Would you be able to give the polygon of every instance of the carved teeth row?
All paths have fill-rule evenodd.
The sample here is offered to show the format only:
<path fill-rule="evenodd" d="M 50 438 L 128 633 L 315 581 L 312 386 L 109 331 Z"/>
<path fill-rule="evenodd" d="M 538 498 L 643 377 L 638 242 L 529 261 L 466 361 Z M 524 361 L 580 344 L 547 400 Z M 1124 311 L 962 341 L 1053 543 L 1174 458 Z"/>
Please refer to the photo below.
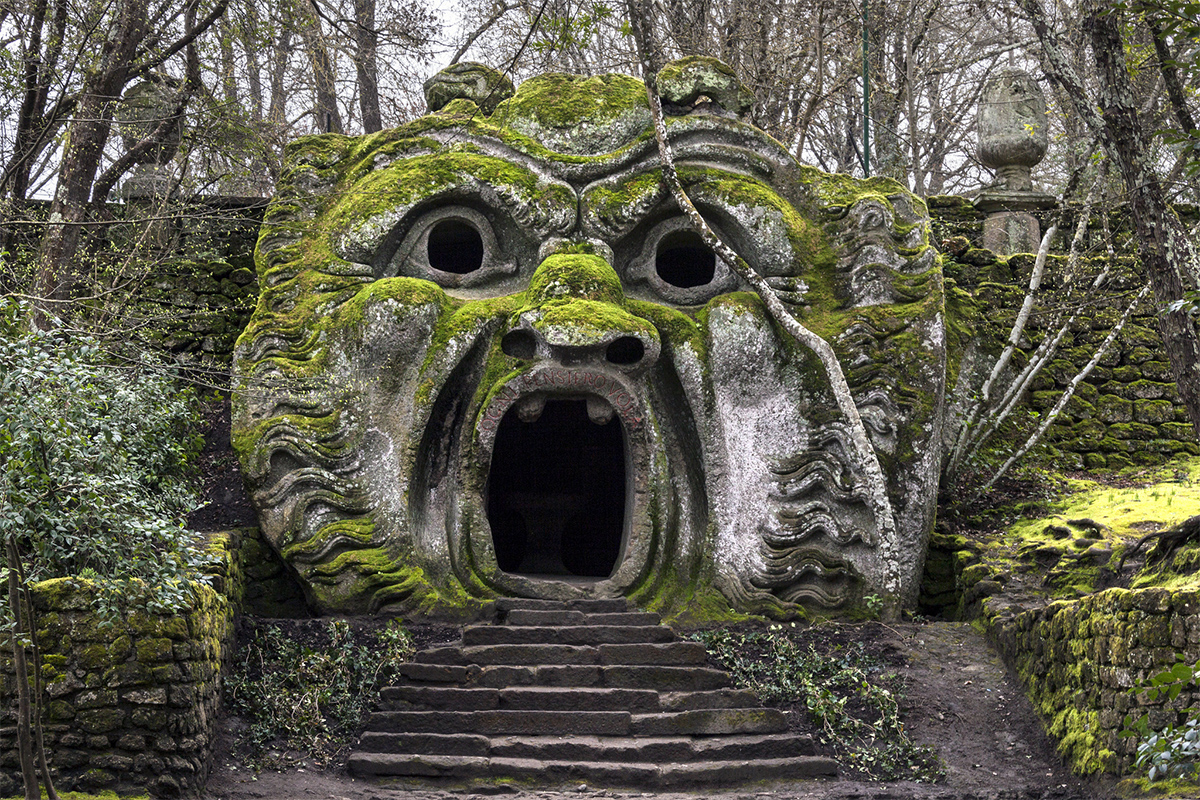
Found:
<path fill-rule="evenodd" d="M 586 399 L 587 412 L 590 420 L 597 425 L 603 425 L 608 423 L 612 419 L 615 410 L 605 399 L 597 396 L 588 396 Z"/>
<path fill-rule="evenodd" d="M 523 397 L 517 403 L 517 412 L 520 419 L 526 423 L 532 423 L 537 421 L 543 412 L 547 397 L 543 394 L 536 394 Z"/>

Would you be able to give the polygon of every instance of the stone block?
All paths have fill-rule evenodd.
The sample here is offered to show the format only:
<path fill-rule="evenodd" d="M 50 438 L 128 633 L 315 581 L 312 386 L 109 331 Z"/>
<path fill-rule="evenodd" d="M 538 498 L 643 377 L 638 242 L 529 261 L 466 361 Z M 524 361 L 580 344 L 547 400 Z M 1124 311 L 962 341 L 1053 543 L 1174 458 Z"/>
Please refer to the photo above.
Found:
<path fill-rule="evenodd" d="M 1133 405 L 1131 401 L 1114 394 L 1101 394 L 1095 404 L 1095 415 L 1098 420 L 1111 423 L 1130 422 L 1133 418 Z"/>
<path fill-rule="evenodd" d="M 147 638 L 139 640 L 136 644 L 137 661 L 142 664 L 166 662 L 174 660 L 173 643 L 170 638 Z"/>
<path fill-rule="evenodd" d="M 118 729 L 124 724 L 128 716 L 125 710 L 114 708 L 107 708 L 103 709 L 92 709 L 79 711 L 75 721 L 84 732 L 95 734 L 107 733 Z"/>
<path fill-rule="evenodd" d="M 1159 399 L 1157 400 L 1138 400 L 1134 402 L 1134 417 L 1137 421 L 1150 424 L 1158 424 L 1170 422 L 1174 417 L 1174 404 L 1167 400 Z"/>
<path fill-rule="evenodd" d="M 122 696 L 125 701 L 131 703 L 138 705 L 166 705 L 167 701 L 167 687 L 163 686 L 155 686 L 155 687 L 131 689 L 123 692 Z"/>

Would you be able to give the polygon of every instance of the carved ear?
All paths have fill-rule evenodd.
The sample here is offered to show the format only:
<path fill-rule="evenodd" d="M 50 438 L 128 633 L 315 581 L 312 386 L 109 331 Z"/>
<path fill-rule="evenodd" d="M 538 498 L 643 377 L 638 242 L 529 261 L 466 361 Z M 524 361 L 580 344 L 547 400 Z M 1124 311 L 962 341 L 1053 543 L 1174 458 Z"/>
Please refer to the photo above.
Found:
<path fill-rule="evenodd" d="M 718 107 L 717 115 L 744 117 L 753 107 L 755 100 L 753 93 L 741 82 L 732 68 L 714 57 L 691 56 L 670 62 L 661 69 L 657 76 L 659 93 L 666 113 L 677 116 L 685 115 L 694 112 L 713 114 L 712 105 Z M 703 105 L 703 98 L 707 98 L 711 106 Z"/>
<path fill-rule="evenodd" d="M 513 95 L 515 91 L 514 85 L 510 79 L 494 68 L 475 62 L 459 62 L 440 71 L 426 81 L 423 86 L 429 113 L 437 112 L 455 99 L 467 99 L 474 103 L 486 114 L 490 115 L 499 103 Z"/>

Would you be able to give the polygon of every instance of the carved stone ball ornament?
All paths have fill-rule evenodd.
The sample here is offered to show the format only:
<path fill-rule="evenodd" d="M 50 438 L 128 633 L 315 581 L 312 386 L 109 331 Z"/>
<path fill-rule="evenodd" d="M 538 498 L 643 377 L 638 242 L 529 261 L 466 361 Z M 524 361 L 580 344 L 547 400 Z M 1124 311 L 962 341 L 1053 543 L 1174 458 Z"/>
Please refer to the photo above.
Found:
<path fill-rule="evenodd" d="M 267 538 L 299 576 L 316 611 L 468 617 L 498 595 L 544 598 L 626 597 L 643 606 L 714 617 L 734 609 L 779 617 L 852 612 L 873 594 L 896 605 L 914 602 L 936 497 L 946 367 L 943 281 L 923 203 L 894 182 L 827 175 L 800 164 L 767 134 L 737 119 L 752 99 L 727 67 L 709 59 L 674 62 L 663 69 L 668 131 L 686 190 L 715 231 L 773 286 L 792 314 L 832 343 L 883 470 L 896 526 L 879 526 L 865 479 L 821 361 L 779 329 L 756 296 L 692 229 L 664 185 L 644 85 L 633 77 L 548 74 L 528 80 L 508 96 L 485 66 L 456 65 L 427 83 L 432 113 L 407 125 L 365 137 L 317 136 L 294 141 L 262 229 L 255 258 L 263 294 L 235 353 L 234 440 Z"/>

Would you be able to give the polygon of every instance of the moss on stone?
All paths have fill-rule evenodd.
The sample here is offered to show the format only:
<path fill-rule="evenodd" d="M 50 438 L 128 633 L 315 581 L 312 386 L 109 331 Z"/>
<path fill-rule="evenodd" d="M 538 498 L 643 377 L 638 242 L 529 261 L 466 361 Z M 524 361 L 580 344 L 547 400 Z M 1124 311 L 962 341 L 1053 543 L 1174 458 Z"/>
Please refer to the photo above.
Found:
<path fill-rule="evenodd" d="M 642 108 L 648 116 L 649 108 L 643 82 L 629 76 L 611 74 L 587 77 L 562 73 L 547 73 L 527 80 L 520 85 L 515 95 L 499 105 L 492 116 L 494 122 L 510 126 L 522 119 L 534 120 L 541 126 L 548 128 L 573 128 L 581 124 L 599 127 L 612 123 L 631 108 Z"/>
<path fill-rule="evenodd" d="M 557 254 L 546 258 L 532 276 L 526 294 L 526 308 L 551 301 L 565 298 L 587 300 L 618 304 L 623 303 L 624 295 L 620 280 L 611 266 L 603 259 L 593 255 L 573 254 Z"/>

